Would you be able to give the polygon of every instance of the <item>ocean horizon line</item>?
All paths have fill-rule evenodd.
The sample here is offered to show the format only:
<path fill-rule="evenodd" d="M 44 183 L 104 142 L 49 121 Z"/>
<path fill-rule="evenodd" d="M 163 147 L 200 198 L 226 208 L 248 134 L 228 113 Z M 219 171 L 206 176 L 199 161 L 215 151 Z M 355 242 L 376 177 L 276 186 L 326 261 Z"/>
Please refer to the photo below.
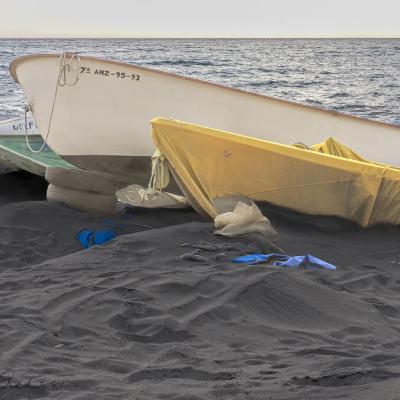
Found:
<path fill-rule="evenodd" d="M 301 37 L 283 37 L 285 36 L 277 37 L 216 37 L 184 37 L 186 36 L 178 37 L 172 37 L 150 36 L 146 37 L 142 36 L 34 36 L 14 37 L 16 36 L 4 37 L 0 36 L 0 40 L 34 40 L 57 39 L 71 39 L 84 40 L 88 39 L 95 40 L 115 40 L 119 39 L 126 40 L 130 39 L 141 40 L 157 39 L 158 40 L 391 40 L 400 39 L 400 36 L 377 36 L 373 37 L 361 36 L 333 36 L 327 37 L 323 36 L 321 37 L 307 36 Z"/>

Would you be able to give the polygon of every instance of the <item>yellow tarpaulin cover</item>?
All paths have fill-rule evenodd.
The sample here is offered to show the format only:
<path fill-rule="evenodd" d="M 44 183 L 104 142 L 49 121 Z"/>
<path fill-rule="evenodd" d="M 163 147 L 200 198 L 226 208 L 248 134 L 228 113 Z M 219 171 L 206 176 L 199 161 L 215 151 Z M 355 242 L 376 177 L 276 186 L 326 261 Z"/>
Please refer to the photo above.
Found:
<path fill-rule="evenodd" d="M 364 162 L 371 164 L 378 165 L 386 167 L 387 165 L 380 163 L 368 160 L 362 157 L 352 149 L 340 143 L 330 136 L 328 139 L 321 143 L 313 145 L 310 149 L 321 153 L 328 154 L 343 158 Z M 392 168 L 397 168 L 396 166 Z"/>
<path fill-rule="evenodd" d="M 324 143 L 314 146 L 313 151 L 298 148 L 169 119 L 157 118 L 151 121 L 153 129 L 153 139 L 157 147 L 167 159 L 178 182 L 195 208 L 204 212 L 213 218 L 217 215 L 212 200 L 223 196 L 238 195 L 248 197 L 258 201 L 264 201 L 310 214 L 339 216 L 353 221 L 364 227 L 379 223 L 400 224 L 400 170 L 380 164 L 365 161 L 353 151 L 330 138 Z"/>

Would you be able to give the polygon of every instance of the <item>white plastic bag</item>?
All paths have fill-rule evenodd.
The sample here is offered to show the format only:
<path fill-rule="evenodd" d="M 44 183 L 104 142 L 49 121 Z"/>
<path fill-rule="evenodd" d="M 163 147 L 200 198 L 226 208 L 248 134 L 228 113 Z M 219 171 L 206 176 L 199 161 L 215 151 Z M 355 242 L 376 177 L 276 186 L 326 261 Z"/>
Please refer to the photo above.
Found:
<path fill-rule="evenodd" d="M 258 233 L 265 237 L 267 241 L 274 242 L 277 238 L 277 233 L 268 218 L 263 215 L 255 203 L 253 202 L 249 205 L 241 201 L 239 201 L 233 211 L 224 213 L 217 216 L 214 221 L 216 231 L 213 233 L 229 237 L 252 233 Z"/>
<path fill-rule="evenodd" d="M 139 185 L 131 185 L 121 190 L 116 193 L 117 197 L 120 202 L 138 207 L 151 208 L 188 208 L 189 204 L 184 197 L 161 191 L 147 188 L 147 190 Z"/>

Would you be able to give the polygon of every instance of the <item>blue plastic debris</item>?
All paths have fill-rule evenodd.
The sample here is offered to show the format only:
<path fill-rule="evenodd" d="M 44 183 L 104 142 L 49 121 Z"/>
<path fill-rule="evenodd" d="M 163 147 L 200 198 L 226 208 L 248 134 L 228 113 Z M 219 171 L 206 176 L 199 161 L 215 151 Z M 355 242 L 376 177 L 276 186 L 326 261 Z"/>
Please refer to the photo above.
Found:
<path fill-rule="evenodd" d="M 99 230 L 96 231 L 92 229 L 85 229 L 77 233 L 77 238 L 84 248 L 88 248 L 95 245 L 100 245 L 105 243 L 113 239 L 117 236 L 115 232 L 109 229 Z"/>
<path fill-rule="evenodd" d="M 268 255 L 262 254 L 250 254 L 233 259 L 232 262 L 240 264 L 249 264 L 251 265 L 259 263 L 266 262 L 268 259 Z"/>
<path fill-rule="evenodd" d="M 284 254 L 274 253 L 269 254 L 252 254 L 239 257 L 232 260 L 232 262 L 239 264 L 248 264 L 252 265 L 260 263 L 267 263 L 272 266 L 285 267 L 295 268 L 299 267 L 312 268 L 323 268 L 331 270 L 336 270 L 338 267 L 318 258 L 308 254 L 300 256 L 291 256 Z"/>
<path fill-rule="evenodd" d="M 127 229 L 126 224 L 122 224 L 110 219 L 105 219 L 100 223 L 84 229 L 79 231 L 76 235 L 76 239 L 80 242 L 83 248 L 88 248 L 95 245 L 100 245 L 105 243 L 109 241 L 122 234 L 126 233 Z"/>

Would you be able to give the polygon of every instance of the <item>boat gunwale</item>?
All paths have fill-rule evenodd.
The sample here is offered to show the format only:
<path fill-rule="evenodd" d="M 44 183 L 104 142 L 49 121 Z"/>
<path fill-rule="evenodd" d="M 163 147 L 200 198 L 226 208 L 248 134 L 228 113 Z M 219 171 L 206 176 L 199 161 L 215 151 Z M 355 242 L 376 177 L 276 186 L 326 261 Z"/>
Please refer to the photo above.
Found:
<path fill-rule="evenodd" d="M 348 114 L 346 114 L 336 111 L 308 105 L 270 96 L 255 92 L 223 85 L 221 84 L 200 79 L 181 75 L 170 72 L 138 65 L 124 62 L 100 58 L 91 56 L 79 55 L 80 59 L 104 63 L 108 63 L 114 65 L 118 65 L 161 74 L 172 77 L 187 80 L 193 82 L 201 83 L 237 93 L 241 93 L 258 97 L 281 103 L 295 107 L 321 112 L 337 117 L 352 119 L 354 119 L 361 122 L 374 124 L 382 126 L 394 128 L 400 130 L 400 125 L 381 121 L 374 120 L 359 116 Z M 19 64 L 34 58 L 60 57 L 60 54 L 44 53 L 33 54 L 17 57 L 10 63 L 9 68 L 10 73 L 16 83 L 20 84 L 17 76 L 16 69 Z"/>

